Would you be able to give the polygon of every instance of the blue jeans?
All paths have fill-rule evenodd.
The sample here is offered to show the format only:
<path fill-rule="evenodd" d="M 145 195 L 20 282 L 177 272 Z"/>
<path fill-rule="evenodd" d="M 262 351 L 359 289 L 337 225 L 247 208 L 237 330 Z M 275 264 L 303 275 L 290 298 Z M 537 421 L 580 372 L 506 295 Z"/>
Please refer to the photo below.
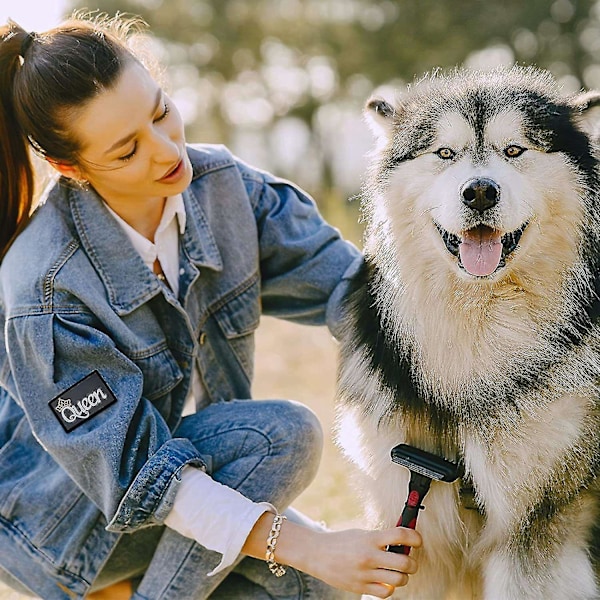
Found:
<path fill-rule="evenodd" d="M 212 404 L 198 413 L 184 418 L 174 437 L 187 437 L 200 451 L 214 479 L 237 490 L 254 501 L 269 501 L 282 511 L 305 489 L 315 476 L 322 451 L 322 432 L 318 420 L 310 410 L 300 404 L 288 401 L 259 401 L 238 400 Z M 155 527 L 124 536 L 92 588 L 99 589 L 122 579 L 142 577 L 133 598 L 137 600 L 220 600 L 233 599 L 256 600 L 340 600 L 358 597 L 332 588 L 320 581 L 290 567 L 281 579 L 271 574 L 264 561 L 241 556 L 235 565 L 212 576 L 206 576 L 220 561 L 221 556 L 165 527 Z M 285 511 L 289 519 L 314 527 L 319 526 L 291 508 Z"/>

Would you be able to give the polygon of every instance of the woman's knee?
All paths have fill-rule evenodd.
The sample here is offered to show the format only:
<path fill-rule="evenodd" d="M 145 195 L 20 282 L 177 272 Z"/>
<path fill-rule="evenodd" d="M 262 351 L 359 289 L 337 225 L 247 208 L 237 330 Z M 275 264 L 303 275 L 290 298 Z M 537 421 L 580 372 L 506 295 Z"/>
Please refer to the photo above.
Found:
<path fill-rule="evenodd" d="M 274 449 L 280 454 L 287 456 L 292 466 L 303 472 L 307 479 L 307 485 L 315 476 L 320 462 L 323 446 L 323 430 L 317 415 L 307 407 L 297 402 L 291 401 L 273 401 L 273 414 L 277 415 L 272 421 L 270 434 Z"/>
<path fill-rule="evenodd" d="M 238 489 L 257 478 L 262 478 L 261 489 L 267 489 L 269 481 L 272 488 L 287 490 L 286 495 L 297 495 L 314 479 L 320 462 L 323 444 L 323 431 L 318 419 L 312 411 L 300 403 L 286 400 L 234 400 L 209 407 L 200 413 L 187 417 L 175 434 L 191 439 L 209 465 L 209 473 L 220 482 Z"/>

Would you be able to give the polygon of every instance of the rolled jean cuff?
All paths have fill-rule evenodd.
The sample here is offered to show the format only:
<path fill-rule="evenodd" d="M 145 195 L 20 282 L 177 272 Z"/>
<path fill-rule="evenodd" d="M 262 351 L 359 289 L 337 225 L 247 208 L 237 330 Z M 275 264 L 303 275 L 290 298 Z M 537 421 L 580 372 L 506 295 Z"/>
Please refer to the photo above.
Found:
<path fill-rule="evenodd" d="M 181 481 L 179 475 L 182 468 L 188 464 L 206 471 L 206 465 L 197 449 L 188 439 L 180 438 L 173 438 L 165 443 L 150 459 L 140 471 L 122 499 L 115 514 L 106 527 L 106 531 L 119 532 L 131 532 L 144 527 L 163 524 L 172 507 L 177 490 Z"/>

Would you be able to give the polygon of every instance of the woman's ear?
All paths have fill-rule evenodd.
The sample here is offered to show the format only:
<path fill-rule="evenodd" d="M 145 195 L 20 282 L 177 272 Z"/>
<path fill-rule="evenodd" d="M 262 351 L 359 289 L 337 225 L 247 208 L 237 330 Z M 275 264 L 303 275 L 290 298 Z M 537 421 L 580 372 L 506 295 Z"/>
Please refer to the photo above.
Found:
<path fill-rule="evenodd" d="M 81 170 L 78 166 L 68 163 L 57 161 L 50 158 L 46 158 L 46 160 L 51 167 L 53 168 L 59 173 L 65 177 L 71 179 L 80 183 L 85 183 L 86 179 Z"/>

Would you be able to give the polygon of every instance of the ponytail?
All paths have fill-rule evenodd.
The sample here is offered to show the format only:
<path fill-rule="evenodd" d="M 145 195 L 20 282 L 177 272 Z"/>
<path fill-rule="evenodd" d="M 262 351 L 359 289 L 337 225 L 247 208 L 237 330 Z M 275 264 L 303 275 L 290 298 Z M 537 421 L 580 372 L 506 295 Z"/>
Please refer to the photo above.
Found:
<path fill-rule="evenodd" d="M 8 25 L 0 28 L 0 260 L 14 238 L 27 222 L 32 207 L 34 182 L 32 165 L 28 149 L 28 142 L 18 123 L 13 100 L 13 87 L 16 73 L 21 66 L 22 59 L 20 55 L 22 45 L 26 42 L 29 34 L 10 21 Z"/>
<path fill-rule="evenodd" d="M 30 150 L 46 159 L 67 164 L 78 164 L 80 144 L 69 128 L 70 118 L 82 107 L 101 92 L 114 86 L 126 61 L 138 61 L 127 46 L 127 39 L 131 32 L 139 31 L 144 23 L 137 19 L 125 19 L 119 15 L 112 19 L 100 13 L 93 19 L 85 19 L 86 15 L 77 15 L 56 28 L 41 34 L 28 33 L 12 21 L 0 28 L 0 261 L 16 236 L 28 222 L 33 203 L 34 181 Z"/>

